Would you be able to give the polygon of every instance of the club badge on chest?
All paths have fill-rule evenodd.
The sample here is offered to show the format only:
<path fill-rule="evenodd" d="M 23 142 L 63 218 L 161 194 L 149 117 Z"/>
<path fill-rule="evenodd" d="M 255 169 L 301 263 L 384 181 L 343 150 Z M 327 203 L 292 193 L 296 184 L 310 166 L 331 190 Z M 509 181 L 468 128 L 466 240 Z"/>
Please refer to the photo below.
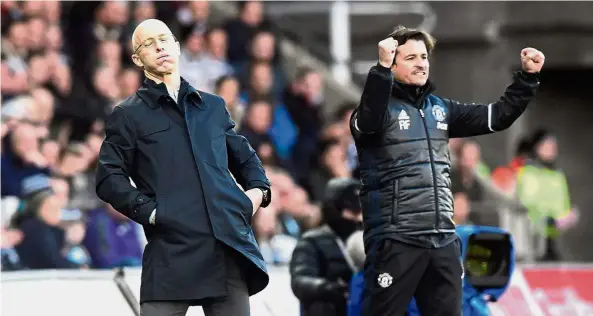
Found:
<path fill-rule="evenodd" d="M 434 105 L 432 109 L 432 113 L 437 122 L 437 129 L 442 130 L 448 130 L 448 125 L 446 122 L 446 113 L 443 107 L 439 105 Z"/>

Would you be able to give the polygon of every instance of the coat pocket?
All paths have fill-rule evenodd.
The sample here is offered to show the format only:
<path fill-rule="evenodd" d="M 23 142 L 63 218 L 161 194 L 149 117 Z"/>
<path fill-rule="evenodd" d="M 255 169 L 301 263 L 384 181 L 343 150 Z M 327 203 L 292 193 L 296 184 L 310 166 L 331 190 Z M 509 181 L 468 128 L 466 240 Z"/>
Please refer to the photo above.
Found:
<path fill-rule="evenodd" d="M 240 230 L 243 235 L 249 235 L 251 227 L 251 216 L 248 216 L 242 212 L 241 211 L 240 216 L 244 225 L 244 229 Z"/>
<path fill-rule="evenodd" d="M 399 179 L 394 179 L 392 185 L 392 210 L 391 223 L 393 224 L 397 224 L 398 220 L 399 205 Z"/>
<path fill-rule="evenodd" d="M 166 131 L 170 128 L 169 120 L 160 120 L 154 122 L 157 124 L 145 126 L 141 125 L 138 129 L 138 138 L 143 139 L 156 139 L 154 138 L 159 136 L 156 134 Z"/>

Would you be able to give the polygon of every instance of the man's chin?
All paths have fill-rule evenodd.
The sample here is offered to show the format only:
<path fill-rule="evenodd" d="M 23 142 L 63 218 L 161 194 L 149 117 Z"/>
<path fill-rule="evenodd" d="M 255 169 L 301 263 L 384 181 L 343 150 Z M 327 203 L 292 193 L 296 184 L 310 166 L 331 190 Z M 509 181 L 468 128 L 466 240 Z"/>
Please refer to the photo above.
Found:
<path fill-rule="evenodd" d="M 413 84 L 417 86 L 421 86 L 420 87 L 424 86 L 427 82 L 427 78 L 423 79 L 421 79 L 415 80 Z"/>
<path fill-rule="evenodd" d="M 163 63 L 165 64 L 160 65 L 157 67 L 157 71 L 163 74 L 169 74 L 175 72 L 176 68 L 176 65 L 168 63 Z"/>

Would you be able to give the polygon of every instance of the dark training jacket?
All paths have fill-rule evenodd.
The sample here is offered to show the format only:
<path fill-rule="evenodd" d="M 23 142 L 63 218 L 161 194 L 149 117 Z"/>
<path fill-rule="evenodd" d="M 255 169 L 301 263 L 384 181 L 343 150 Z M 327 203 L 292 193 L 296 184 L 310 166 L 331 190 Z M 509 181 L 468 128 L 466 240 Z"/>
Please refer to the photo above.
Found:
<path fill-rule="evenodd" d="M 362 186 L 360 194 L 365 226 L 365 245 L 369 247 L 369 242 L 379 236 L 385 236 L 401 241 L 428 247 L 442 247 L 446 244 L 437 245 L 428 241 L 427 236 L 455 235 L 450 174 L 450 159 L 447 139 L 488 134 L 507 129 L 524 111 L 539 85 L 538 75 L 522 71 L 515 73 L 513 82 L 498 101 L 490 104 L 465 104 L 433 95 L 434 89 L 430 81 L 423 87 L 410 86 L 395 82 L 390 69 L 376 64 L 369 72 L 360 103 L 351 116 L 350 126 L 358 152 Z"/>

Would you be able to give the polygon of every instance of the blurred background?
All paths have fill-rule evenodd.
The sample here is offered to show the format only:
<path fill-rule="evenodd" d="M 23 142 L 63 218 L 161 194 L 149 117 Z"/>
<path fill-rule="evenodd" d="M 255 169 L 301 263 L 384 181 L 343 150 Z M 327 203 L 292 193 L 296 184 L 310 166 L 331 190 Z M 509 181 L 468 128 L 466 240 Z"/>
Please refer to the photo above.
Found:
<path fill-rule="evenodd" d="M 1 1 L 1 92 L 2 110 L 1 177 L 2 272 L 61 269 L 96 270 L 139 266 L 145 241 L 142 228 L 104 204 L 95 195 L 94 170 L 103 135 L 103 121 L 117 103 L 135 92 L 145 78 L 131 61 L 131 34 L 139 22 L 150 17 L 167 22 L 182 46 L 181 75 L 197 89 L 223 96 L 239 133 L 246 136 L 263 161 L 274 191 L 272 205 L 255 213 L 252 225 L 266 261 L 284 275 L 294 246 L 303 233 L 324 223 L 318 205 L 327 181 L 334 177 L 357 176 L 357 157 L 347 122 L 358 101 L 369 69 L 377 60 L 377 44 L 398 24 L 425 30 L 435 35 L 438 43 L 431 59 L 431 77 L 436 83 L 438 95 L 461 101 L 489 103 L 498 99 L 520 65 L 519 53 L 523 47 L 535 47 L 546 55 L 540 90 L 524 115 L 508 131 L 475 139 L 450 140 L 456 223 L 499 226 L 510 231 L 516 239 L 517 259 L 526 264 L 546 262 L 593 263 L 593 185 L 593 94 L 590 85 L 593 80 L 593 2 L 388 2 L 208 1 L 115 1 L 111 2 L 53 1 Z M 532 233 L 533 215 L 521 192 L 535 192 L 546 198 L 546 183 L 522 182 L 517 174 L 526 160 L 543 162 L 543 167 L 565 176 L 568 189 L 558 197 L 569 200 L 569 216 L 551 218 L 557 231 L 553 237 Z M 549 258 L 543 245 L 552 237 L 558 252 Z M 593 285 L 588 293 L 593 305 Z"/>

